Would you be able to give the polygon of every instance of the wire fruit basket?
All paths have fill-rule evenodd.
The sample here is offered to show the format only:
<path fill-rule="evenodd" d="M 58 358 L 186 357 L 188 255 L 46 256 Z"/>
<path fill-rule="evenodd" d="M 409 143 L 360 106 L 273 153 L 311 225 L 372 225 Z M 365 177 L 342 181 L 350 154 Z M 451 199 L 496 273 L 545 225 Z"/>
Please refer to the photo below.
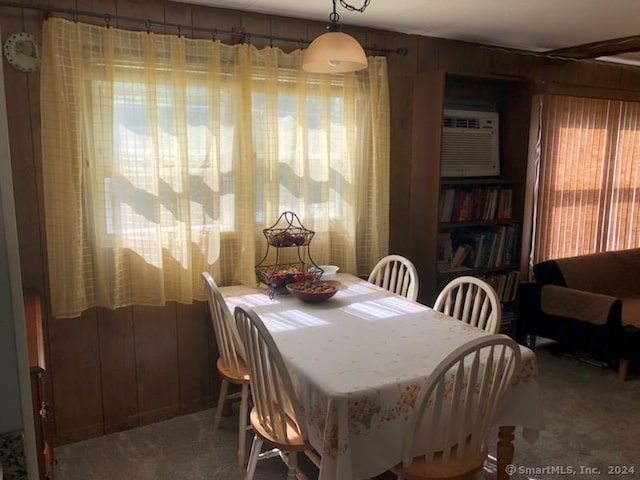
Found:
<path fill-rule="evenodd" d="M 313 261 L 310 252 L 310 244 L 315 232 L 304 227 L 295 213 L 290 211 L 284 211 L 271 227 L 262 230 L 267 243 L 267 249 L 263 258 L 255 267 L 255 271 L 258 282 L 269 287 L 271 299 L 277 293 L 287 293 L 286 285 L 297 282 L 318 280 L 324 271 Z M 281 249 L 295 250 L 295 255 L 289 255 L 289 261 L 281 261 Z"/>

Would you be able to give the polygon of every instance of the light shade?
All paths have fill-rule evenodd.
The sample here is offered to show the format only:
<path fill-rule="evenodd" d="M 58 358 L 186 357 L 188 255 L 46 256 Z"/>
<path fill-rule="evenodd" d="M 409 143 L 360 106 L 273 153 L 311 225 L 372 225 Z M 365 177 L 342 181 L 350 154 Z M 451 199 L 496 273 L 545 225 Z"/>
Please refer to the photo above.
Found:
<path fill-rule="evenodd" d="M 368 65 L 367 57 L 361 45 L 352 37 L 342 32 L 334 31 L 319 35 L 308 47 L 305 52 L 302 67 L 305 71 L 313 73 L 339 73 L 350 72 L 365 69 Z"/>

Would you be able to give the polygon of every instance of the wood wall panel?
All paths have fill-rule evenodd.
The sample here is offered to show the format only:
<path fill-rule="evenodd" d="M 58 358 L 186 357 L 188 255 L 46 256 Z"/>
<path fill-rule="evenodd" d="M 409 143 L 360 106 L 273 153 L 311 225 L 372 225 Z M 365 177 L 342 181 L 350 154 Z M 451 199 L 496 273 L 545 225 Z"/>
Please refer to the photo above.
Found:
<path fill-rule="evenodd" d="M 214 383 L 214 379 L 217 375 L 215 365 L 217 358 L 217 352 L 208 339 L 213 338 L 213 332 L 210 324 L 208 308 L 206 302 L 197 302 L 192 305 L 177 304 L 177 311 L 178 360 L 180 384 L 180 406 L 181 412 L 191 412 L 213 405 L 214 399 L 217 394 Z M 202 359 L 208 359 L 204 363 Z"/>
<path fill-rule="evenodd" d="M 270 21 L 270 32 L 261 32 L 275 36 L 278 36 L 292 38 L 302 38 L 300 39 L 308 38 L 308 25 L 305 23 L 300 23 L 292 26 L 290 20 L 282 17 L 275 18 Z M 303 48 L 299 43 L 291 43 L 287 51 Z M 264 46 L 269 46 L 272 44 L 268 39 Z"/>
<path fill-rule="evenodd" d="M 112 312 L 99 308 L 86 312 L 79 319 L 52 319 L 49 314 L 48 287 L 41 174 L 39 84 L 39 72 L 27 74 L 16 71 L 3 59 L 21 266 L 24 285 L 43 294 L 45 329 L 58 442 L 68 442 L 148 422 L 211 405 L 218 393 L 219 380 L 214 367 L 217 350 L 211 334 L 204 304 L 184 305 L 171 304 L 164 308 L 129 308 Z M 640 90 L 640 68 L 594 62 L 562 61 L 456 41 L 379 31 L 347 26 L 347 31 L 368 46 L 409 47 L 408 56 L 388 56 L 391 118 L 390 251 L 416 257 L 421 262 L 433 261 L 422 256 L 420 244 L 409 245 L 407 231 L 418 230 L 417 238 L 434 239 L 436 235 L 422 227 L 425 218 L 435 214 L 437 186 L 428 162 L 429 143 L 439 141 L 434 139 L 412 146 L 413 130 L 422 128 L 439 111 L 434 105 L 426 105 L 429 114 L 414 116 L 414 91 L 417 75 L 441 71 L 482 75 L 511 75 L 539 82 L 586 86 L 606 92 L 612 89 L 627 90 L 636 95 Z M 325 23 L 225 10 L 158 0 L 49 0 L 50 7 L 74 8 L 101 13 L 99 18 L 81 17 L 82 22 L 104 25 L 104 12 L 187 25 L 183 34 L 199 37 L 213 37 L 211 33 L 190 30 L 188 26 L 226 30 L 241 26 L 248 32 L 311 39 L 325 32 Z M 20 31 L 39 32 L 42 16 L 41 12 L 11 7 L 0 7 L 3 43 L 10 34 Z M 295 43 L 274 41 L 273 45 L 288 51 L 301 47 Z M 144 23 L 118 22 L 118 27 L 145 30 Z M 412 164 L 417 147 L 427 154 L 425 162 Z M 259 46 L 272 44 L 268 38 L 252 42 Z M 227 33 L 215 37 L 226 43 L 231 40 Z M 164 27 L 153 27 L 154 31 L 163 32 Z"/>
<path fill-rule="evenodd" d="M 51 319 L 48 324 L 50 340 L 49 344 L 53 382 L 53 395 L 55 407 L 56 441 L 60 443 L 72 442 L 82 439 L 102 435 L 104 431 L 103 426 L 103 408 L 97 319 L 95 311 L 86 311 L 80 317 L 71 319 Z"/>
<path fill-rule="evenodd" d="M 24 286 L 28 289 L 38 290 L 42 282 L 42 262 L 38 202 L 28 199 L 38 199 L 35 167 L 34 148 L 34 136 L 39 136 L 38 122 L 32 125 L 32 106 L 37 106 L 39 94 L 34 95 L 34 84 L 39 86 L 39 76 L 16 70 L 7 63 L 3 55 L 7 113 L 9 124 L 9 140 L 12 157 L 16 155 L 21 161 L 12 161 L 13 191 L 21 193 L 21 198 L 17 198 L 15 203 L 17 228 L 19 237 L 26 240 L 20 244 L 20 261 Z M 26 30 L 32 30 L 33 15 L 28 13 L 23 14 L 19 9 L 10 9 L 7 15 L 1 15 L 2 36 L 2 45 L 10 35 Z"/>
<path fill-rule="evenodd" d="M 268 38 L 256 37 L 251 38 L 250 34 L 253 33 L 260 35 L 276 35 L 272 30 L 272 24 L 277 23 L 277 18 L 271 18 L 256 14 L 243 14 L 241 21 L 241 28 L 250 35 L 244 39 L 259 48 L 267 47 L 272 45 L 272 41 Z M 288 42 L 282 46 L 283 50 L 288 51 L 297 47 Z M 275 29 L 278 29 L 277 24 Z"/>
<path fill-rule="evenodd" d="M 367 31 L 365 35 L 365 39 L 363 43 L 364 47 L 381 48 L 386 48 L 387 35 L 382 32 Z M 379 55 L 379 53 L 374 51 L 375 52 L 367 52 L 368 54 L 373 55 Z"/>
<path fill-rule="evenodd" d="M 390 130 L 390 144 L 394 146 L 391 152 L 390 175 L 390 185 L 389 252 L 409 256 L 408 237 L 407 233 L 410 225 L 410 199 L 408 190 L 405 186 L 410 183 L 411 173 L 411 158 L 413 94 L 418 42 L 414 39 L 394 37 L 386 40 L 386 48 L 408 48 L 407 56 L 392 55 L 388 57 L 388 63 L 390 118 L 397 120 L 391 121 Z"/>
<path fill-rule="evenodd" d="M 121 2 L 118 0 L 70 0 L 71 5 L 66 7 L 73 9 L 77 8 L 84 11 L 94 12 L 102 14 L 117 15 L 126 2 Z M 99 17 L 95 18 L 91 17 L 81 17 L 80 20 L 86 23 L 92 23 L 100 25 L 104 25 L 105 23 L 104 19 Z M 53 6 L 57 6 L 57 0 L 48 3 Z M 112 21 L 111 24 L 117 27 L 117 21 Z M 133 0 L 134 3 L 139 0 Z"/>
<path fill-rule="evenodd" d="M 165 11 L 163 3 L 153 0 L 137 0 L 134 2 L 117 2 L 117 12 L 118 16 L 147 19 L 153 22 L 161 23 L 165 22 Z M 134 31 L 144 31 L 148 29 L 154 32 L 161 33 L 178 34 L 177 28 L 169 27 L 165 27 L 157 25 L 153 25 L 149 27 L 143 22 L 124 19 L 115 19 L 110 23 L 119 28 Z"/>
<path fill-rule="evenodd" d="M 310 42 L 314 39 L 327 31 L 326 27 L 326 23 L 314 22 L 309 22 L 307 25 L 307 38 Z"/>
<path fill-rule="evenodd" d="M 239 12 L 224 10 L 214 10 L 210 8 L 198 6 L 192 6 L 192 18 L 193 26 L 199 28 L 204 28 L 217 29 L 229 31 L 234 27 L 241 26 L 241 15 Z M 211 34 L 201 31 L 194 31 L 195 38 L 208 38 L 213 36 Z M 230 38 L 228 34 L 219 34 L 214 37 L 225 43 L 230 43 Z"/>
<path fill-rule="evenodd" d="M 164 17 L 164 22 L 185 25 L 192 25 L 192 16 L 190 6 L 180 3 L 169 3 L 164 6 L 163 18 Z M 174 27 L 169 27 L 163 30 L 166 33 L 170 33 L 176 34 L 178 30 Z M 194 38 L 193 31 L 194 30 L 188 29 L 181 34 Z"/>
<path fill-rule="evenodd" d="M 136 368 L 140 422 L 143 425 L 172 417 L 180 413 L 179 380 L 176 304 L 172 302 L 165 307 L 147 307 L 139 306 L 133 307 L 134 315 L 134 337 L 136 356 Z"/>
<path fill-rule="evenodd" d="M 133 310 L 130 306 L 114 310 L 100 308 L 96 310 L 98 325 L 99 349 L 101 372 L 100 371 L 103 403 L 104 433 L 110 433 L 134 427 L 140 424 L 139 417 L 135 345 L 134 341 Z"/>
<path fill-rule="evenodd" d="M 439 194 L 441 129 L 444 100 L 444 82 L 445 77 L 443 72 L 430 72 L 416 76 L 413 92 L 414 98 L 413 129 L 421 129 L 420 135 L 413 135 L 411 167 L 411 178 L 409 184 L 410 199 L 409 252 L 420 278 L 418 300 L 431 306 L 436 298 L 430 294 L 436 291 L 435 280 L 429 273 L 436 261 L 436 234 L 432 227 L 437 224 Z"/>

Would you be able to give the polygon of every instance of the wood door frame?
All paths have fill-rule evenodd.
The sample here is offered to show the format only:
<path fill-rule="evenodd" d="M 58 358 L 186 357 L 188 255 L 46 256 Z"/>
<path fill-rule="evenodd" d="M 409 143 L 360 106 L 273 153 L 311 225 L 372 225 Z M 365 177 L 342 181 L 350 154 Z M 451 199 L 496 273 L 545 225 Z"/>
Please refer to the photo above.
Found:
<path fill-rule="evenodd" d="M 22 427 L 24 434 L 24 445 L 27 467 L 27 474 L 29 479 L 36 480 L 39 475 L 36 448 L 28 357 L 22 293 L 22 285 L 13 187 L 5 91 L 4 86 L 4 72 L 2 62 L 0 62 L 0 186 L 2 214 L 1 222 L 6 244 L 9 282 L 11 301 L 9 307 L 2 313 L 13 318 L 15 337 L 15 344 L 22 417 Z"/>

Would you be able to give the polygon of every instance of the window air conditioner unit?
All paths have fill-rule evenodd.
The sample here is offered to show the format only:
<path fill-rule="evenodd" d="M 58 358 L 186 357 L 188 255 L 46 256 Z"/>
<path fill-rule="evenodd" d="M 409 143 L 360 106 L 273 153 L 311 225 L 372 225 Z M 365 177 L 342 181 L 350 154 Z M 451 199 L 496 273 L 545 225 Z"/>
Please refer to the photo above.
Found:
<path fill-rule="evenodd" d="M 441 162 L 441 177 L 496 176 L 500 174 L 499 148 L 499 114 L 495 112 L 473 111 L 445 109 L 443 121 Z"/>

